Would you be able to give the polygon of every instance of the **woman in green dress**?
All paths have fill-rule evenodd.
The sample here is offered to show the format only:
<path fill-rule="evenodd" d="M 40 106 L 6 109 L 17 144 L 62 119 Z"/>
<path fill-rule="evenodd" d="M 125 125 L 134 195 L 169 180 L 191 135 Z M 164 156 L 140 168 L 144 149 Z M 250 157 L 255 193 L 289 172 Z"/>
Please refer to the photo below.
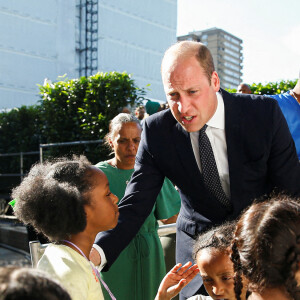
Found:
<path fill-rule="evenodd" d="M 153 300 L 156 294 L 161 281 L 166 273 L 163 251 L 159 237 L 157 233 L 158 225 L 157 220 L 161 220 L 165 223 L 175 222 L 180 208 L 180 198 L 172 183 L 167 178 L 164 183 L 155 205 L 151 213 L 135 237 L 123 251 L 108 272 L 102 272 L 101 276 L 107 284 L 117 300 Z M 96 165 L 106 174 L 110 185 L 110 190 L 121 200 L 125 192 L 126 186 L 132 176 L 137 151 L 141 137 L 141 128 L 137 119 L 133 116 L 129 114 L 121 113 L 114 118 L 111 122 L 109 132 L 105 138 L 107 144 L 113 151 L 114 157 L 107 161 L 101 162 Z M 110 300 L 109 294 L 104 294 L 105 299 Z"/>

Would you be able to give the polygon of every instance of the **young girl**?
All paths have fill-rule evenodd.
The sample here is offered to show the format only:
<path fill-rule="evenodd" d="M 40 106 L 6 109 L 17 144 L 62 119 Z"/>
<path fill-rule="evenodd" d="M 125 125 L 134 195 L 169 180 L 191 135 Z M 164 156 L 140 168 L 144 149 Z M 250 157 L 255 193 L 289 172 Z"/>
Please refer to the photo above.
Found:
<path fill-rule="evenodd" d="M 209 296 L 198 295 L 190 298 L 187 300 L 209 300 L 216 299 L 236 300 L 234 288 L 234 279 L 235 275 L 233 267 L 233 264 L 230 259 L 230 247 L 232 240 L 235 227 L 235 223 L 228 223 L 215 228 L 214 228 L 199 236 L 194 246 L 194 258 L 196 262 L 206 290 Z M 175 296 L 174 293 L 174 288 L 178 294 L 180 290 L 191 281 L 191 276 L 195 276 L 193 270 L 178 273 L 173 270 L 166 275 L 160 287 L 156 300 L 168 300 Z M 244 285 L 242 292 L 241 299 L 246 299 L 246 286 Z"/>
<path fill-rule="evenodd" d="M 264 202 L 253 204 L 241 217 L 237 224 L 235 235 L 232 248 L 232 259 L 237 273 L 243 273 L 245 277 L 249 280 L 249 288 L 252 292 L 249 299 L 270 300 L 299 300 L 300 298 L 300 233 L 300 202 L 282 195 Z M 240 288 L 242 285 L 239 276 L 237 276 L 236 283 L 236 297 L 240 300 Z"/>
<path fill-rule="evenodd" d="M 48 245 L 37 267 L 49 273 L 67 289 L 73 300 L 96 299 L 103 299 L 97 271 L 88 259 L 95 237 L 99 231 L 109 230 L 116 226 L 118 219 L 117 197 L 110 192 L 107 178 L 103 172 L 90 164 L 84 156 L 72 160 L 66 159 L 60 159 L 54 162 L 48 162 L 34 166 L 18 188 L 14 188 L 12 196 L 17 200 L 14 209 L 17 218 L 27 224 L 31 224 L 37 231 L 42 233 L 55 243 Z"/>
<path fill-rule="evenodd" d="M 175 223 L 177 218 L 171 218 L 180 211 L 180 198 L 172 183 L 166 178 L 152 211 L 145 221 L 138 233 L 120 255 L 107 272 L 101 272 L 102 277 L 109 287 L 117 299 L 146 300 L 153 300 L 156 294 L 161 281 L 166 274 L 166 270 L 162 246 L 157 232 L 158 224 L 157 220 L 165 219 L 164 222 L 168 222 L 173 219 Z M 134 116 L 124 113 L 119 113 L 110 123 L 109 131 L 105 138 L 107 144 L 111 149 L 114 155 L 112 159 L 98 163 L 96 166 L 104 172 L 109 181 L 111 191 L 121 199 L 124 195 L 128 183 L 134 170 L 135 159 L 141 137 L 141 128 L 139 122 Z M 104 299 L 109 300 L 110 296 L 104 291 Z"/>

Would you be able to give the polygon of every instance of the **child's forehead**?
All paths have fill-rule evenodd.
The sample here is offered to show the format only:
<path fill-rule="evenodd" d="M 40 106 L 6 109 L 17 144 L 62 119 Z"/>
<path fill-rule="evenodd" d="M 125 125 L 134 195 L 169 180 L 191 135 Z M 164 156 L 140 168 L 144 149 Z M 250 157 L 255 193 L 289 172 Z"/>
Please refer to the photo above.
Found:
<path fill-rule="evenodd" d="M 197 258 L 197 264 L 200 270 L 208 270 L 212 271 L 212 270 L 216 271 L 217 269 L 218 273 L 219 273 L 231 271 L 233 268 L 233 264 L 227 251 L 220 251 L 219 249 L 213 248 L 206 248 L 199 251 Z"/>
<path fill-rule="evenodd" d="M 222 249 L 212 247 L 208 247 L 200 250 L 197 255 L 197 261 L 202 260 L 208 260 L 210 261 L 218 259 L 229 260 L 230 260 L 230 248 L 226 248 Z"/>
<path fill-rule="evenodd" d="M 90 166 L 90 170 L 92 174 L 90 174 L 94 177 L 105 177 L 106 179 L 106 176 L 104 172 L 100 169 L 94 166 Z"/>
<path fill-rule="evenodd" d="M 90 169 L 90 174 L 93 184 L 97 184 L 98 185 L 100 183 L 104 185 L 106 185 L 108 184 L 108 180 L 107 177 L 103 171 L 98 168 L 94 166 L 91 166 Z"/>

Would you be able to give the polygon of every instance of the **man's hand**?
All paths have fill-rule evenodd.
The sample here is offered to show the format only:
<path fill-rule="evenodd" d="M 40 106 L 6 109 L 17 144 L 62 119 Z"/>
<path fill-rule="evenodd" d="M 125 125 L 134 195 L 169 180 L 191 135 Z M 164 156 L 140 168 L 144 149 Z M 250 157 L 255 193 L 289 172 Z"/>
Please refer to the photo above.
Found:
<path fill-rule="evenodd" d="M 162 281 L 158 290 L 155 300 L 169 300 L 176 296 L 199 272 L 197 265 L 193 265 L 190 261 L 183 266 L 180 264 L 175 265 L 166 275 Z"/>
<path fill-rule="evenodd" d="M 96 266 L 99 266 L 101 263 L 101 258 L 99 252 L 93 247 L 91 250 L 89 257 L 90 261 Z"/>

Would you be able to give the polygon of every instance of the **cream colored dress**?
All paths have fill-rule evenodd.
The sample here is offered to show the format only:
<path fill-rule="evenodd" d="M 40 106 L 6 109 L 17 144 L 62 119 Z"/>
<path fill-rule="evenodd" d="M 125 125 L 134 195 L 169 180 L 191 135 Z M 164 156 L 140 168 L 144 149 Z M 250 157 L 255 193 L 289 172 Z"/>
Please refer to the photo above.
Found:
<path fill-rule="evenodd" d="M 62 284 L 69 293 L 72 299 L 73 300 L 104 300 L 99 280 L 94 274 L 90 263 L 82 256 L 71 248 L 64 245 L 50 244 L 46 249 L 44 254 L 38 264 L 37 268 L 46 272 L 51 276 Z"/>

